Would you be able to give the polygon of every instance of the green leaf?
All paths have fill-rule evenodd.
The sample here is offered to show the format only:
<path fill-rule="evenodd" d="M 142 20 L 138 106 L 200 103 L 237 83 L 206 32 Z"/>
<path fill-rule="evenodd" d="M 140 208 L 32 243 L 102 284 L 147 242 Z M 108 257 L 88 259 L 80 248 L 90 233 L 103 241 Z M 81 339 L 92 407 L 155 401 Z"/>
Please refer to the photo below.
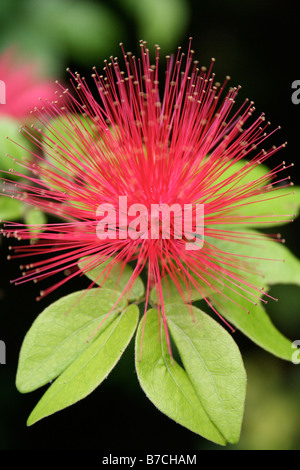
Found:
<path fill-rule="evenodd" d="M 227 192 L 232 189 L 243 188 L 251 183 L 257 187 L 262 187 L 270 182 L 270 177 L 265 177 L 271 170 L 266 166 L 261 164 L 257 165 L 253 165 L 248 160 L 242 159 L 234 163 L 230 160 L 217 162 L 219 163 L 207 177 L 206 183 L 210 188 L 213 195 L 211 199 L 212 201 L 224 194 L 225 196 Z M 232 214 L 236 215 L 241 214 L 241 207 L 236 207 L 238 204 L 233 204 L 232 212 L 227 215 Z M 203 166 L 204 168 L 208 159 L 209 161 L 209 155 L 203 162 L 199 170 L 200 174 Z M 246 202 L 248 199 L 244 198 Z M 243 202 L 242 200 L 239 204 Z"/>
<path fill-rule="evenodd" d="M 198 434 L 212 441 L 221 445 L 225 445 L 226 441 L 223 436 L 218 430 L 205 411 L 198 397 L 190 379 L 184 369 L 177 364 L 175 360 L 172 361 L 167 351 L 167 347 L 162 325 L 158 325 L 158 314 L 157 310 L 149 310 L 146 314 L 144 334 L 142 343 L 141 344 L 144 319 L 141 320 L 136 337 L 136 346 L 135 359 L 137 375 L 141 386 L 147 396 L 159 410 L 181 425 Z"/>
<path fill-rule="evenodd" d="M 294 187 L 292 188 L 282 188 L 253 197 L 245 200 L 246 204 L 233 211 L 232 214 L 245 216 L 249 216 L 249 221 L 243 219 L 243 226 L 248 226 L 262 228 L 266 227 L 283 225 L 288 223 L 299 215 L 300 205 L 300 187 Z M 241 221 L 237 218 L 237 222 Z"/>
<path fill-rule="evenodd" d="M 75 360 L 56 380 L 45 393 L 29 417 L 27 424 L 31 425 L 41 419 L 67 407 L 82 399 L 92 392 L 107 376 L 116 364 L 130 341 L 135 331 L 137 324 L 139 311 L 137 305 L 130 305 L 127 309 L 112 322 Z"/>
<path fill-rule="evenodd" d="M 239 439 L 243 415 L 246 390 L 246 375 L 239 349 L 229 333 L 217 322 L 197 308 L 190 309 L 186 305 L 177 303 L 166 307 L 166 313 L 169 329 L 178 349 L 184 367 L 204 409 L 222 435 L 231 443 L 236 443 Z"/>
<path fill-rule="evenodd" d="M 24 208 L 24 204 L 19 200 L 4 196 L 0 196 L 0 219 L 6 220 L 7 221 L 11 221 L 16 220 L 22 218 Z"/>
<path fill-rule="evenodd" d="M 120 293 L 116 290 L 95 288 L 88 291 L 79 291 L 61 298 L 45 309 L 36 319 L 25 337 L 20 354 L 16 382 L 18 390 L 23 393 L 29 392 L 40 387 L 56 377 L 84 350 L 97 338 L 95 334 L 89 344 L 87 341 L 99 325 L 104 322 L 98 331 L 102 332 L 106 329 L 115 317 L 116 313 L 126 306 L 125 299 L 121 300 L 116 308 L 105 321 L 105 317 L 110 311 Z"/>
<path fill-rule="evenodd" d="M 87 152 L 83 139 L 94 144 L 94 140 L 98 138 L 97 133 L 93 127 L 93 124 L 90 118 L 79 115 L 70 114 L 63 116 L 59 116 L 51 120 L 49 124 L 45 130 L 45 134 L 43 138 L 47 152 L 46 157 L 47 161 L 63 172 L 72 176 L 73 170 L 66 158 L 70 158 L 69 154 L 71 154 L 85 165 L 89 164 L 83 159 Z M 78 135 L 78 130 L 82 135 L 82 140 Z"/>
<path fill-rule="evenodd" d="M 133 270 L 127 263 L 123 269 L 121 262 L 116 262 L 108 274 L 108 270 L 103 273 L 104 269 L 105 269 L 114 258 L 110 258 L 93 269 L 94 264 L 97 263 L 97 257 L 90 256 L 92 257 L 82 258 L 78 264 L 79 267 L 89 279 L 95 282 L 100 286 L 106 276 L 103 286 L 113 288 L 117 286 L 121 291 L 125 288 L 133 273 Z M 138 277 L 130 289 L 125 295 L 130 300 L 136 300 L 141 298 L 144 293 L 144 285 L 140 277 Z M 88 268 L 92 266 L 92 270 Z"/>
<path fill-rule="evenodd" d="M 187 281 L 188 289 L 183 280 L 179 279 L 177 281 L 177 286 L 174 282 L 171 277 L 168 275 L 162 278 L 162 291 L 164 303 L 185 302 L 189 303 L 190 301 L 194 301 L 202 299 L 203 297 L 199 291 L 192 284 Z M 157 305 L 157 290 L 155 286 L 151 291 L 149 296 L 150 301 L 153 305 Z M 204 292 L 208 293 L 212 290 L 203 283 L 198 278 L 196 282 L 203 286 Z"/>
<path fill-rule="evenodd" d="M 29 171 L 18 163 L 15 159 L 21 160 L 24 155 L 28 160 L 30 154 L 20 146 L 27 148 L 29 147 L 29 142 L 23 134 L 19 132 L 20 128 L 20 124 L 19 121 L 7 116 L 2 116 L 0 119 L 0 170 L 6 171 L 10 171 L 9 175 L 0 171 L 0 176 L 9 179 L 19 179 L 20 177 L 13 172 L 16 171 L 26 175 L 27 175 Z"/>
<path fill-rule="evenodd" d="M 255 166 L 245 159 L 241 159 L 234 163 L 230 160 L 226 163 L 222 163 L 221 161 L 218 170 L 219 176 L 215 181 L 215 175 L 211 175 L 214 180 L 213 186 L 219 185 L 226 184 L 217 192 L 223 192 L 225 191 L 234 184 L 236 188 L 237 187 L 242 186 L 255 181 L 265 176 L 270 170 L 266 165 L 260 164 Z M 270 179 L 270 177 L 262 181 L 261 185 L 267 184 Z"/>
<path fill-rule="evenodd" d="M 223 240 L 211 239 L 216 247 L 227 253 L 236 254 L 236 266 L 234 270 L 238 277 L 244 276 L 254 286 L 259 288 L 266 287 L 276 284 L 293 284 L 300 285 L 300 261 L 283 245 L 253 230 L 240 230 L 240 234 L 249 234 L 249 239 L 244 243 L 237 243 Z M 221 294 L 213 295 L 213 303 L 220 314 L 257 344 L 269 352 L 285 360 L 291 360 L 292 352 L 291 341 L 282 335 L 273 324 L 263 307 L 262 303 L 255 296 L 262 297 L 262 293 L 240 282 L 236 282 L 237 285 L 232 285 L 229 280 L 225 282 L 228 287 L 224 287 Z M 242 269 L 241 262 L 247 262 L 247 266 L 254 268 L 257 274 L 253 273 L 248 274 Z M 275 302 L 271 298 L 268 302 Z M 254 239 L 260 237 L 259 241 Z"/>
<path fill-rule="evenodd" d="M 300 262 L 290 251 L 286 246 L 280 242 L 274 240 L 254 230 L 249 229 L 245 230 L 239 229 L 240 234 L 249 237 L 243 240 L 243 244 L 232 241 L 224 240 L 211 237 L 206 237 L 207 240 L 220 250 L 236 255 L 236 267 L 239 268 L 239 264 L 246 261 L 248 265 L 255 269 L 257 274 L 248 277 L 255 282 L 259 286 L 263 283 L 268 286 L 276 284 L 293 284 L 300 285 Z M 231 230 L 231 227 L 227 226 L 226 230 Z M 232 231 L 237 230 L 233 226 Z"/>
<path fill-rule="evenodd" d="M 291 361 L 293 350 L 291 341 L 281 334 L 273 324 L 259 300 L 256 305 L 251 304 L 248 300 L 225 288 L 223 292 L 229 299 L 219 294 L 214 296 L 213 302 L 218 312 L 232 324 L 241 331 L 255 343 L 267 351 L 282 359 Z"/>
<path fill-rule="evenodd" d="M 270 223 L 275 226 L 286 224 L 292 219 L 298 216 L 300 208 L 300 188 L 296 187 L 291 187 L 287 188 L 279 188 L 272 191 L 268 191 L 250 198 L 245 198 L 244 202 L 241 202 L 233 206 L 232 211 L 229 215 L 237 216 L 236 225 L 241 221 L 240 216 L 249 216 L 249 221 L 243 219 L 243 226 L 260 227 L 258 228 L 270 227 Z M 248 160 L 242 159 L 235 163 L 225 170 L 222 169 L 222 173 L 213 184 L 213 186 L 221 184 L 225 182 L 226 184 L 218 190 L 215 194 L 224 192 L 234 184 L 235 187 L 239 187 L 249 183 L 253 183 L 267 174 L 270 170 L 268 167 L 262 164 L 252 167 L 250 171 L 246 171 L 248 166 L 250 168 Z M 266 178 L 259 186 L 263 186 L 271 182 L 271 178 Z"/>

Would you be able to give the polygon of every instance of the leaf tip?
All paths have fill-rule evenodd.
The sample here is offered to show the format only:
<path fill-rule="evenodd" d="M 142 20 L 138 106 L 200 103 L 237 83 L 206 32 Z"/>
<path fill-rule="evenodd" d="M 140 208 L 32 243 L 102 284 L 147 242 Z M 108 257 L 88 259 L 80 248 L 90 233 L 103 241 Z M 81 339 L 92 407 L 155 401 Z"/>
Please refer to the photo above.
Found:
<path fill-rule="evenodd" d="M 39 419 L 35 419 L 33 415 L 32 417 L 33 413 L 33 411 L 29 416 L 26 423 L 26 426 L 29 427 L 36 423 L 38 420 Z"/>

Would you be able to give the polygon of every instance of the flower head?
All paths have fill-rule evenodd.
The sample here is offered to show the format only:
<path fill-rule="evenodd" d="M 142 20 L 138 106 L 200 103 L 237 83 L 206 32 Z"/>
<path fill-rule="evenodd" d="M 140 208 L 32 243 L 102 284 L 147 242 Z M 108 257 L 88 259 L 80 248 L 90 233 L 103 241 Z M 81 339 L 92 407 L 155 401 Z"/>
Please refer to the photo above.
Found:
<path fill-rule="evenodd" d="M 15 257 L 31 257 L 30 265 L 24 266 L 25 272 L 16 282 L 38 281 L 69 268 L 70 275 L 41 292 L 42 297 L 82 271 L 78 267 L 79 259 L 86 258 L 84 271 L 103 265 L 104 279 L 115 264 L 135 263 L 133 273 L 123 293 L 131 288 L 134 281 L 143 271 L 147 273 L 146 309 L 151 289 L 156 286 L 156 300 L 168 337 L 164 307 L 163 278 L 174 284 L 185 302 L 192 300 L 192 290 L 197 291 L 217 313 L 211 301 L 215 293 L 221 293 L 224 285 L 241 294 L 253 288 L 258 298 L 264 295 L 261 287 L 253 285 L 248 277 L 252 268 L 249 259 L 218 248 L 214 242 L 220 239 L 248 244 L 250 237 L 237 228 L 256 218 L 239 213 L 242 206 L 258 204 L 259 196 L 274 192 L 276 175 L 284 168 L 283 164 L 263 176 L 255 177 L 255 169 L 286 144 L 264 150 L 260 146 L 273 131 L 268 133 L 269 125 L 262 114 L 255 118 L 253 102 L 247 100 L 237 109 L 234 103 L 240 87 L 226 89 L 229 76 L 223 84 L 216 82 L 212 70 L 214 58 L 209 68 L 199 67 L 190 47 L 186 56 L 179 49 L 176 57 L 168 55 L 163 92 L 159 83 L 159 46 L 152 65 L 146 44 L 141 42 L 141 56 L 137 58 L 123 51 L 125 66 L 124 72 L 116 57 L 105 63 L 103 76 L 95 70 L 92 75 L 98 95 L 93 94 L 85 79 L 77 73 L 70 75 L 75 94 L 63 89 L 64 103 L 54 102 L 34 111 L 43 130 L 24 127 L 24 131 L 39 149 L 34 156 L 34 162 L 22 163 L 32 171 L 28 184 L 20 183 L 14 196 L 65 220 L 61 222 L 45 225 L 37 243 L 15 247 Z M 6 225 L 5 233 L 23 240 L 32 238 L 32 230 L 21 224 Z M 35 255 L 45 255 L 45 259 L 33 261 Z M 198 220 L 196 212 L 198 206 L 203 209 Z M 277 178 L 284 185 L 287 178 Z M 149 214 L 154 205 L 156 215 Z M 58 114 L 54 127 L 51 120 Z M 184 232 L 184 222 L 190 227 Z"/>
<path fill-rule="evenodd" d="M 32 108 L 39 103 L 39 97 L 52 98 L 55 90 L 55 84 L 48 80 L 42 79 L 38 73 L 37 66 L 34 62 L 28 63 L 21 62 L 14 50 L 8 50 L 0 56 L 0 78 L 1 82 L 0 109 L 0 116 L 7 115 L 19 119 L 25 119 L 29 114 Z"/>

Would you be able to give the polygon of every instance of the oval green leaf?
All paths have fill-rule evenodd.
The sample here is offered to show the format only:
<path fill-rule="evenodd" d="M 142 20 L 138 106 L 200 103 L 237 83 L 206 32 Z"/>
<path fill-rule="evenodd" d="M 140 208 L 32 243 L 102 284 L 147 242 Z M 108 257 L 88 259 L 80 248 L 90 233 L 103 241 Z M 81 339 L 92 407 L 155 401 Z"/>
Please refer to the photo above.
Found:
<path fill-rule="evenodd" d="M 206 239 L 218 249 L 236 256 L 236 266 L 238 270 L 240 261 L 246 262 L 257 272 L 257 276 L 251 275 L 252 281 L 256 279 L 256 284 L 260 287 L 262 283 L 268 286 L 276 284 L 293 284 L 300 285 L 300 262 L 290 251 L 285 245 L 278 241 L 275 241 L 268 237 L 254 230 L 246 229 L 247 230 L 239 229 L 240 236 L 246 236 L 243 243 L 237 243 L 233 241 L 229 241 L 210 237 Z M 225 230 L 231 230 L 230 225 Z M 232 230 L 236 230 L 233 226 Z"/>
<path fill-rule="evenodd" d="M 239 439 L 243 415 L 246 390 L 246 375 L 240 352 L 231 335 L 217 322 L 197 308 L 190 308 L 183 304 L 166 305 L 166 314 L 169 328 L 178 350 L 185 369 L 190 380 L 205 411 L 223 436 L 231 443 L 236 443 Z"/>
<path fill-rule="evenodd" d="M 292 342 L 282 335 L 274 325 L 260 302 L 254 305 L 244 298 L 226 288 L 221 293 L 214 296 L 213 303 L 219 313 L 233 325 L 241 331 L 255 343 L 267 351 L 280 358 L 286 360 L 291 361 L 294 350 L 292 347 Z M 221 295 L 223 294 L 229 297 L 227 298 Z"/>
<path fill-rule="evenodd" d="M 300 205 L 300 187 L 293 187 L 291 188 L 283 188 L 274 190 L 245 200 L 243 205 L 236 209 L 236 215 L 243 215 L 243 226 L 248 226 L 260 228 L 268 228 L 283 225 L 288 223 L 299 215 Z M 249 220 L 244 219 L 245 216 L 249 217 Z M 237 222 L 242 221 L 238 217 Z"/>
<path fill-rule="evenodd" d="M 34 390 L 46 384 L 55 378 L 85 349 L 96 339 L 97 335 L 106 329 L 119 311 L 126 305 L 125 298 L 121 300 L 115 310 L 104 320 L 107 315 L 113 307 L 121 292 L 115 290 L 94 288 L 88 291 L 79 291 L 61 298 L 45 309 L 36 319 L 25 337 L 20 353 L 16 382 L 16 386 L 21 393 L 26 393 Z M 87 342 L 96 329 L 103 321 L 102 326 L 92 338 L 90 343 Z"/>
<path fill-rule="evenodd" d="M 138 320 L 139 311 L 137 305 L 130 305 L 127 309 L 112 322 L 75 360 L 55 381 L 48 389 L 32 412 L 28 419 L 27 424 L 31 425 L 43 418 L 63 409 L 71 405 L 84 398 L 98 387 L 107 376 L 119 360 L 130 341 L 135 331 Z"/>
<path fill-rule="evenodd" d="M 97 257 L 91 256 L 87 258 L 82 258 L 78 264 L 79 267 L 88 278 L 100 286 L 105 278 L 104 285 L 105 287 L 114 288 L 116 287 L 122 291 L 124 290 L 133 273 L 133 269 L 127 264 L 123 267 L 122 263 L 118 262 L 115 262 L 112 268 L 110 268 L 103 273 L 106 267 L 113 261 L 112 257 L 97 266 Z M 144 285 L 140 277 L 138 277 L 125 295 L 130 301 L 140 299 L 144 293 Z M 94 267 L 95 263 L 97 267 Z"/>
<path fill-rule="evenodd" d="M 187 281 L 187 285 L 182 279 L 177 279 L 176 284 L 169 275 L 162 277 L 161 285 L 164 303 L 169 303 L 183 302 L 188 303 L 196 301 L 202 299 L 203 297 L 202 293 L 192 284 L 192 282 Z M 207 295 L 212 292 L 212 288 L 206 284 L 200 279 L 191 274 L 195 279 L 203 294 Z M 155 286 L 151 291 L 149 297 L 150 301 L 153 305 L 157 305 L 158 301 L 157 296 L 157 290 Z"/>
<path fill-rule="evenodd" d="M 232 206 L 232 211 L 229 215 L 234 217 L 231 222 L 238 224 L 243 220 L 243 226 L 248 226 L 261 228 L 267 227 L 271 224 L 275 226 L 286 224 L 292 219 L 298 216 L 300 208 L 300 190 L 298 187 L 278 188 L 275 186 L 272 191 L 263 191 L 261 194 L 247 198 L 239 203 Z M 256 184 L 260 178 L 261 182 L 258 186 L 264 186 L 271 182 L 271 177 L 263 178 L 271 171 L 267 166 L 263 165 L 250 166 L 247 160 L 242 159 L 233 164 L 229 162 L 227 167 L 224 172 L 224 163 L 222 169 L 220 166 L 222 172 L 213 185 L 219 187 L 219 189 L 216 194 L 223 192 L 234 183 L 235 187 L 239 187 L 251 183 Z M 248 221 L 243 218 L 249 217 Z"/>
<path fill-rule="evenodd" d="M 162 326 L 158 324 L 158 311 L 153 309 L 146 313 L 144 336 L 141 344 L 144 319 L 141 320 L 136 337 L 135 361 L 138 378 L 141 386 L 147 396 L 159 410 L 181 425 L 198 434 L 212 441 L 221 445 L 226 445 L 226 440 L 213 423 L 203 407 L 198 397 L 190 379 L 186 372 L 173 358 L 173 362 L 168 354 L 164 332 Z"/>
<path fill-rule="evenodd" d="M 243 186 L 256 181 L 260 180 L 258 187 L 266 184 L 270 181 L 270 177 L 263 178 L 271 171 L 266 165 L 260 164 L 254 164 L 243 158 L 233 163 L 230 159 L 226 162 L 220 160 L 215 172 L 211 173 L 211 177 L 214 182 L 213 184 L 218 189 L 218 193 L 226 191 L 234 183 L 235 187 Z M 216 172 L 218 176 L 216 180 Z"/>
<path fill-rule="evenodd" d="M 300 285 L 300 262 L 282 243 L 276 242 L 254 230 L 239 230 L 240 233 L 250 237 L 243 243 L 236 243 L 224 240 L 213 239 L 209 240 L 220 250 L 236 255 L 236 262 L 235 273 L 239 276 L 244 276 L 253 285 L 259 288 L 266 287 L 276 284 L 293 284 Z M 221 315 L 258 345 L 273 354 L 285 360 L 291 360 L 293 350 L 291 345 L 291 341 L 281 334 L 273 324 L 259 299 L 253 295 L 262 297 L 262 293 L 240 282 L 233 286 L 228 279 L 222 292 L 212 296 L 212 300 L 216 308 Z M 246 274 L 240 266 L 240 261 L 247 264 L 258 273 Z M 275 302 L 271 298 L 268 302 Z"/>

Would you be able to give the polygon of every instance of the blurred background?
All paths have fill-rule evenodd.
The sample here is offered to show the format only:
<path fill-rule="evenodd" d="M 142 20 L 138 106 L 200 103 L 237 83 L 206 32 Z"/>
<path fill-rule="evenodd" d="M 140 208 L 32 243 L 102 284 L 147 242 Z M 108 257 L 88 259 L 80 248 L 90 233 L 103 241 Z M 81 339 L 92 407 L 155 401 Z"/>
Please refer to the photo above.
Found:
<path fill-rule="evenodd" d="M 100 71 L 104 60 L 112 55 L 120 55 L 119 41 L 123 42 L 126 49 L 138 54 L 138 39 L 146 39 L 150 46 L 158 43 L 161 47 L 161 66 L 164 70 L 163 56 L 176 51 L 178 44 L 186 48 L 191 35 L 196 59 L 208 66 L 211 56 L 216 58 L 214 69 L 219 82 L 229 73 L 232 85 L 241 84 L 240 101 L 247 97 L 255 101 L 257 113 L 264 111 L 274 127 L 281 125 L 282 129 L 272 137 L 272 143 L 279 144 L 287 140 L 288 146 L 277 158 L 296 163 L 292 178 L 295 184 L 300 184 L 300 166 L 298 162 L 300 150 L 300 107 L 291 102 L 292 82 L 300 79 L 299 32 L 297 2 L 292 1 L 236 0 L 216 0 L 212 2 L 196 0 L 0 0 L 0 57 L 9 47 L 17 61 L 34 64 L 41 81 L 46 84 L 57 79 L 63 82 L 68 80 L 66 66 L 89 77 L 95 64 Z M 0 300 L 1 304 L 0 339 L 5 341 L 7 350 L 7 365 L 0 365 L 0 449 L 109 449 L 172 450 L 221 449 L 178 425 L 162 414 L 150 403 L 139 386 L 134 369 L 132 343 L 107 380 L 85 400 L 36 424 L 30 428 L 26 428 L 26 419 L 45 389 L 21 396 L 14 384 L 19 350 L 25 334 L 40 311 L 56 299 L 82 287 L 82 282 L 72 281 L 38 304 L 35 299 L 39 289 L 29 285 L 14 287 L 8 281 L 19 276 L 18 263 L 7 261 L 8 243 L 4 238 L 1 242 Z M 243 355 L 248 376 L 248 386 L 245 417 L 239 444 L 225 449 L 300 449 L 300 369 L 268 354 L 257 347 L 237 332 L 235 338 Z M 271 293 L 280 301 L 268 304 L 267 309 L 275 325 L 292 340 L 300 339 L 299 286 L 273 286 Z M 5 107 L 0 107 L 0 152 L 2 156 L 8 151 L 4 131 L 16 132 L 22 118 L 11 110 L 9 117 L 1 115 Z M 290 249 L 299 257 L 299 221 L 280 229 Z M 0 202 L 0 218 L 6 218 L 7 214 L 26 218 L 39 217 L 19 207 L 4 207 Z M 0 157 L 2 169 L 8 164 Z M 2 77 L 0 58 L 0 80 L 6 80 Z"/>

